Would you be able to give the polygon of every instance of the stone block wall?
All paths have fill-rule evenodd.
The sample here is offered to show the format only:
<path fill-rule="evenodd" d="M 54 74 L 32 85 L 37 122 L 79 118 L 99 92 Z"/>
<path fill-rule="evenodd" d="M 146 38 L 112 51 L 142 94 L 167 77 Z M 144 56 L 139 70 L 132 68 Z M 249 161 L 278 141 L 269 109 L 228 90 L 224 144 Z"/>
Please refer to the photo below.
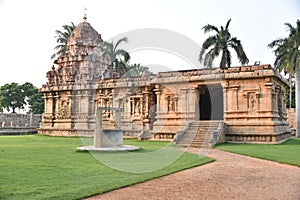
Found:
<path fill-rule="evenodd" d="M 23 114 L 5 113 L 1 113 L 0 115 L 0 119 L 1 127 L 26 127 L 30 126 L 31 127 L 39 127 L 42 118 L 42 114 Z"/>
<path fill-rule="evenodd" d="M 1 113 L 0 116 L 0 135 L 22 135 L 35 134 L 37 133 L 37 129 L 40 125 L 40 123 L 42 119 L 42 115 L 40 114 L 21 114 L 5 113 Z"/>
<path fill-rule="evenodd" d="M 287 114 L 288 118 L 287 120 L 289 124 L 292 131 L 293 136 L 294 135 L 296 131 L 296 109 L 294 108 L 291 108 L 287 109 Z"/>
<path fill-rule="evenodd" d="M 287 108 L 288 121 L 290 125 L 291 128 L 294 129 L 296 128 L 296 109 L 294 108 L 289 108 L 288 110 Z"/>
<path fill-rule="evenodd" d="M 228 128 L 228 132 L 225 139 L 229 142 L 248 143 L 280 143 L 288 139 L 290 135 L 289 123 L 287 122 L 286 99 L 286 94 L 288 86 L 287 82 L 273 69 L 268 65 L 263 65 L 261 66 L 256 66 L 237 68 L 235 69 L 231 68 L 224 72 L 226 83 L 223 83 L 225 91 L 224 96 L 224 100 L 225 104 L 224 109 L 224 120 Z M 235 70 L 239 73 L 237 77 L 234 77 L 230 70 Z"/>

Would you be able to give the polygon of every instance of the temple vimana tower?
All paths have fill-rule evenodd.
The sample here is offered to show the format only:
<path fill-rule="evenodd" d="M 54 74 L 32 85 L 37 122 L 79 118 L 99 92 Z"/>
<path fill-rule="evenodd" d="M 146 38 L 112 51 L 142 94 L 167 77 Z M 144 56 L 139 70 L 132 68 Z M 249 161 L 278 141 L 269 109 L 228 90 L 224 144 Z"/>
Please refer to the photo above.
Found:
<path fill-rule="evenodd" d="M 197 137 L 199 142 L 210 139 L 217 135 L 219 142 L 260 143 L 281 143 L 290 137 L 290 129 L 287 121 L 286 104 L 286 97 L 288 85 L 278 72 L 269 65 L 258 65 L 233 67 L 226 69 L 198 69 L 162 72 L 154 75 L 148 74 L 137 77 L 120 77 L 114 73 L 110 66 L 111 62 L 110 58 L 105 55 L 102 49 L 103 41 L 100 34 L 87 22 L 81 22 L 71 35 L 68 41 L 68 53 L 60 55 L 55 61 L 50 71 L 46 74 L 48 81 L 39 91 L 44 94 L 45 107 L 39 134 L 66 136 L 92 136 L 95 128 L 95 115 L 97 107 L 121 108 L 121 127 L 126 137 L 139 137 L 143 139 L 174 141 L 184 144 L 191 138 L 196 139 L 191 143 L 197 147 Z M 115 114 L 113 110 L 103 110 L 103 126 L 107 128 L 115 127 Z M 203 134 L 201 141 L 199 135 Z"/>

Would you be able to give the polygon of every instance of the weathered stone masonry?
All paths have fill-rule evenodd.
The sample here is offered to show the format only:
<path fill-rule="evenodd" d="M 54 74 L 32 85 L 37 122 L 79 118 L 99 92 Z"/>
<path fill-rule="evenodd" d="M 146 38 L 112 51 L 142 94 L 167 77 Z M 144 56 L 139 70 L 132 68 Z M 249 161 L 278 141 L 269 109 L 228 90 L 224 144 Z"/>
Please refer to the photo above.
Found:
<path fill-rule="evenodd" d="M 0 129 L 0 135 L 17 135 L 32 134 L 36 134 L 37 132 L 37 128 L 39 128 L 42 117 L 42 115 L 40 114 L 31 114 L 33 113 L 27 114 L 6 113 L 1 113 L 0 116 L 0 120 L 1 124 Z"/>
<path fill-rule="evenodd" d="M 95 127 L 95 111 L 97 107 L 117 107 L 122 109 L 122 128 L 125 136 L 135 137 L 140 136 L 160 140 L 172 140 L 178 131 L 184 130 L 190 122 L 202 120 L 222 120 L 227 125 L 226 140 L 232 142 L 250 142 L 273 143 L 281 142 L 290 137 L 290 132 L 285 105 L 286 93 L 288 86 L 287 82 L 269 65 L 234 67 L 227 69 L 209 69 L 162 72 L 157 74 L 138 77 L 117 77 L 109 65 L 110 61 L 101 51 L 102 41 L 101 36 L 86 22 L 82 22 L 77 27 L 68 42 L 69 53 L 61 56 L 56 60 L 51 70 L 47 73 L 48 81 L 39 91 L 44 93 L 45 107 L 41 128 L 39 130 L 39 134 L 62 135 L 92 135 Z M 106 110 L 103 114 L 103 125 L 107 127 L 115 126 L 114 117 L 114 111 Z"/>

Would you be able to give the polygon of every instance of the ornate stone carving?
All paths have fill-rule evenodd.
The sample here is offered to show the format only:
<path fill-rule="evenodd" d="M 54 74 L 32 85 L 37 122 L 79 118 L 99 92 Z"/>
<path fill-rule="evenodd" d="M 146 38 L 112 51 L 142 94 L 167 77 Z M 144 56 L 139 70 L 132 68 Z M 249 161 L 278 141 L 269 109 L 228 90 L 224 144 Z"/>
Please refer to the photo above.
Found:
<path fill-rule="evenodd" d="M 122 111 L 122 122 L 124 126 L 124 131 L 127 135 L 136 136 L 142 132 L 148 132 L 154 139 L 163 140 L 172 140 L 178 130 L 182 129 L 191 121 L 199 120 L 201 111 L 212 114 L 216 114 L 211 107 L 216 105 L 217 112 L 223 114 L 224 121 L 227 125 L 228 131 L 227 140 L 235 142 L 273 142 L 282 141 L 289 137 L 289 129 L 286 121 L 285 95 L 288 85 L 269 65 L 234 67 L 227 69 L 205 69 L 170 72 L 161 72 L 155 75 L 136 77 L 117 77 L 108 58 L 104 57 L 101 49 L 102 41 L 101 36 L 86 22 L 82 22 L 77 27 L 68 41 L 68 53 L 60 55 L 48 73 L 46 74 L 48 81 L 40 90 L 43 94 L 46 106 L 40 133 L 66 134 L 73 135 L 79 133 L 92 135 L 95 124 L 95 110 L 99 107 L 120 107 Z M 103 123 L 109 125 L 114 114 L 111 110 L 105 110 L 103 114 Z M 217 90 L 210 90 L 211 94 L 205 93 L 207 85 L 218 85 Z M 202 105 L 199 96 L 205 95 L 203 102 L 208 101 L 212 102 Z"/>

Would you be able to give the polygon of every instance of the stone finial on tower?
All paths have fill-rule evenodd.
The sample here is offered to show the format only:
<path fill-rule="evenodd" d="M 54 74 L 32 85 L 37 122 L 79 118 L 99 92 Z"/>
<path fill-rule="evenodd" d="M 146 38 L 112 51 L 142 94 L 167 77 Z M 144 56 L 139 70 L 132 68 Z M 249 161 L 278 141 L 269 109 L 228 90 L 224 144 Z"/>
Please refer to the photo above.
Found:
<path fill-rule="evenodd" d="M 85 11 L 83 19 L 85 23 L 87 19 L 87 15 L 86 12 L 87 8 L 84 8 Z"/>

